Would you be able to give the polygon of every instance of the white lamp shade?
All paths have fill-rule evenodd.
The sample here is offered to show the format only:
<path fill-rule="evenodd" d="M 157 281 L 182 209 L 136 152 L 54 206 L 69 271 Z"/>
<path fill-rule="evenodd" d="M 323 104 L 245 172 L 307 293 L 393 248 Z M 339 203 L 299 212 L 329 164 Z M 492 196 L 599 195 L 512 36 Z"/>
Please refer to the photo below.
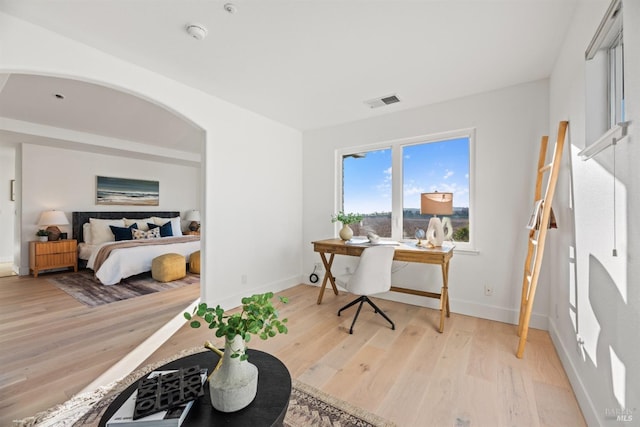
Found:
<path fill-rule="evenodd" d="M 185 216 L 185 221 L 193 221 L 200 222 L 200 212 L 197 210 L 190 210 L 189 212 L 188 210 Z"/>
<path fill-rule="evenodd" d="M 37 224 L 41 226 L 64 225 L 68 225 L 69 223 L 66 216 L 63 211 L 53 210 L 43 211 L 41 214 Z"/>
<path fill-rule="evenodd" d="M 421 193 L 421 207 L 420 212 L 421 214 L 444 215 L 449 215 L 453 213 L 453 207 L 452 203 L 453 195 L 452 193 L 446 193 L 435 192 L 431 193 Z"/>

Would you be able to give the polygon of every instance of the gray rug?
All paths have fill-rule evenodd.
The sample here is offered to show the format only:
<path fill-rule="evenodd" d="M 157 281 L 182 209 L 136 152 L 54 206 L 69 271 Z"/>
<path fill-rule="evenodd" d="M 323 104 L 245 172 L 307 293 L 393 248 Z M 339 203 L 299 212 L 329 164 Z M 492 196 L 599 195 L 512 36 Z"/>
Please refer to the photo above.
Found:
<path fill-rule="evenodd" d="M 188 274 L 185 278 L 170 282 L 159 282 L 152 278 L 150 272 L 144 273 L 124 279 L 118 284 L 106 286 L 101 284 L 94 276 L 92 270 L 87 269 L 74 273 L 65 273 L 46 279 L 51 283 L 85 305 L 93 307 L 165 290 L 182 287 L 200 282 L 200 276 L 195 274 Z"/>
<path fill-rule="evenodd" d="M 355 406 L 327 394 L 315 388 L 300 382 L 294 379 L 291 397 L 284 423 L 284 427 L 395 427 L 395 424 Z M 98 389 L 94 392 L 76 396 L 68 401 L 49 410 L 28 418 L 14 421 L 14 427 L 97 427 L 104 412 L 119 393 L 151 371 L 171 361 L 181 357 L 203 351 L 202 347 L 195 347 L 183 351 L 166 360 L 151 364 L 137 370 L 118 382 Z"/>

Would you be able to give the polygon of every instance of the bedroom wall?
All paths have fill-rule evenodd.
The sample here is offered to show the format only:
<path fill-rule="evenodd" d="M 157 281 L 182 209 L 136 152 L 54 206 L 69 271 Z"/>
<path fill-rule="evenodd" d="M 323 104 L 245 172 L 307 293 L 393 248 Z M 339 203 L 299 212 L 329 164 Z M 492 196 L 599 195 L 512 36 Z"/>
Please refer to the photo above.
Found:
<path fill-rule="evenodd" d="M 13 262 L 13 243 L 15 211 L 16 202 L 10 200 L 10 181 L 15 179 L 15 147 L 0 145 L 0 242 L 0 262 Z"/>
<path fill-rule="evenodd" d="M 137 95 L 170 109 L 200 127 L 206 136 L 202 151 L 203 163 L 201 193 L 202 209 L 203 272 L 201 276 L 203 299 L 229 307 L 237 306 L 241 296 L 265 290 L 282 290 L 299 283 L 301 268 L 300 244 L 302 236 L 301 132 L 285 126 L 190 87 L 19 19 L 0 12 L 0 36 L 3 41 L 3 56 L 0 72 L 18 72 L 53 75 L 97 83 Z"/>
<path fill-rule="evenodd" d="M 449 284 L 452 311 L 517 324 L 527 234 L 525 228 L 533 201 L 535 170 L 541 136 L 548 132 L 548 81 L 542 80 L 417 109 L 387 115 L 331 128 L 304 132 L 304 215 L 303 264 L 306 281 L 319 257 L 312 249 L 310 241 L 337 236 L 337 227 L 330 222 L 331 213 L 336 212 L 335 149 L 468 128 L 476 128 L 475 225 L 477 253 L 456 252 L 451 262 Z M 394 284 L 438 292 L 441 285 L 441 270 L 435 266 L 410 264 L 393 276 Z M 535 301 L 532 323 L 539 328 L 547 328 L 548 301 L 543 298 Z M 437 308 L 436 300 L 389 292 L 388 298 Z M 356 260 L 345 257 L 336 257 L 333 274 L 343 274 L 347 265 L 353 265 Z M 494 293 L 491 297 L 484 296 L 484 284 L 493 285 Z M 546 294 L 549 285 L 541 279 L 540 294 Z"/>
<path fill-rule="evenodd" d="M 624 53 L 625 57 L 625 91 L 627 120 L 631 120 L 630 139 L 616 146 L 616 178 L 617 258 L 612 255 L 614 245 L 613 150 L 609 148 L 588 161 L 581 160 L 576 153 L 586 147 L 585 51 L 609 5 L 609 0 L 579 4 L 572 22 L 568 26 L 567 36 L 550 80 L 550 126 L 564 119 L 570 120 L 569 137 L 554 207 L 568 226 L 561 228 L 548 253 L 551 267 L 550 310 L 550 333 L 571 382 L 588 424 L 610 426 L 637 425 L 640 417 L 640 344 L 637 339 L 640 328 L 640 260 L 637 255 L 640 251 L 640 228 L 637 220 L 640 207 L 640 175 L 637 168 L 640 163 L 640 147 L 637 142 L 640 131 L 640 26 L 640 2 L 623 0 Z"/>
<path fill-rule="evenodd" d="M 54 209 L 64 211 L 71 224 L 71 211 L 110 210 L 114 211 L 133 210 L 176 210 L 182 213 L 190 209 L 199 209 L 200 181 L 200 168 L 148 161 L 30 144 L 22 144 L 22 171 L 23 193 L 28 196 L 24 198 L 22 205 L 22 251 L 28 251 L 28 241 L 33 240 L 38 227 L 36 223 L 42 210 Z M 97 206 L 95 202 L 96 180 L 97 175 L 159 181 L 160 197 L 159 206 Z M 28 258 L 21 261 L 21 274 L 28 274 Z M 61 231 L 71 233 L 71 225 L 60 227 Z"/>

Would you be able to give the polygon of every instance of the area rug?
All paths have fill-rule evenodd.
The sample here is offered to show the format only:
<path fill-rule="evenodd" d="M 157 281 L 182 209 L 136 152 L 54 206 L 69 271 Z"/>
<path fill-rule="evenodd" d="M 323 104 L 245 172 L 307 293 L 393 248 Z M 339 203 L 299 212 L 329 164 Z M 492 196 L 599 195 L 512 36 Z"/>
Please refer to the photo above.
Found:
<path fill-rule="evenodd" d="M 150 272 L 140 274 L 123 279 L 119 284 L 107 286 L 100 283 L 94 276 L 92 270 L 87 269 L 74 273 L 65 273 L 46 279 L 51 283 L 85 305 L 93 307 L 165 290 L 177 288 L 200 282 L 200 276 L 195 274 L 189 274 L 185 277 L 175 281 L 163 283 L 153 279 Z"/>
<path fill-rule="evenodd" d="M 203 351 L 202 346 L 183 351 L 166 360 L 151 364 L 137 370 L 118 382 L 100 388 L 94 392 L 77 395 L 68 401 L 49 410 L 28 418 L 14 422 L 14 427 L 97 427 L 101 417 L 110 404 L 120 393 L 133 383 L 158 367 L 178 358 Z M 284 423 L 284 427 L 395 427 L 395 424 L 320 391 L 294 379 L 290 401 Z"/>

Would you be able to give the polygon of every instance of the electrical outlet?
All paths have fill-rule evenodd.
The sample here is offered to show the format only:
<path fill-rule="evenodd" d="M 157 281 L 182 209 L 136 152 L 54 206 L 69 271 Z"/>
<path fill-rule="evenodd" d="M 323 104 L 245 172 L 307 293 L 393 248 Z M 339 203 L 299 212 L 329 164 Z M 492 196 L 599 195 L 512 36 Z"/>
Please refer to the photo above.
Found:
<path fill-rule="evenodd" d="M 484 289 L 484 295 L 487 296 L 492 296 L 493 294 L 493 287 L 487 284 L 485 284 Z"/>

